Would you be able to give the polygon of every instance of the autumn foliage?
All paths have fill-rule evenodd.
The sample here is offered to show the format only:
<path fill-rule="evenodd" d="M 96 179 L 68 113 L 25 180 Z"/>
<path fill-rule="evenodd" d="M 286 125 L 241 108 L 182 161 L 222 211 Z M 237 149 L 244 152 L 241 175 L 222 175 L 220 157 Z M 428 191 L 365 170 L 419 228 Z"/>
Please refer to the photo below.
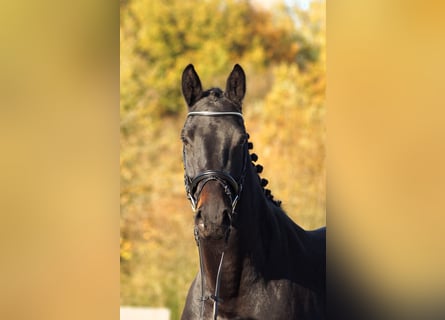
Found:
<path fill-rule="evenodd" d="M 186 109 L 180 90 L 180 76 L 185 66 L 190 63 L 194 64 L 205 87 L 217 86 L 224 87 L 226 78 L 235 63 L 241 64 L 247 75 L 247 93 L 244 106 L 246 125 L 264 170 L 262 175 L 268 179 L 275 198 L 281 200 L 286 211 L 303 228 L 314 228 L 325 224 L 325 80 L 325 5 L 323 1 L 312 1 L 308 9 L 282 5 L 267 10 L 249 1 L 122 0 L 120 32 L 121 56 L 121 107 L 120 165 L 121 181 L 121 305 L 162 306 L 170 308 L 174 319 L 179 316 L 188 287 L 198 269 L 197 254 L 193 236 L 193 215 L 184 193 L 180 135 Z"/>

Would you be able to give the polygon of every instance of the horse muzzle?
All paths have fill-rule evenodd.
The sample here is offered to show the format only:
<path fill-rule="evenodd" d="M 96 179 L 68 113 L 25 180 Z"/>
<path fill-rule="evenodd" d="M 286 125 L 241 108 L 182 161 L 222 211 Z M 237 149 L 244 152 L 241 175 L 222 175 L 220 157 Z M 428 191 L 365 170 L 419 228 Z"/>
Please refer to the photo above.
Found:
<path fill-rule="evenodd" d="M 232 207 L 229 199 L 223 187 L 219 181 L 215 180 L 209 180 L 202 186 L 197 204 L 195 219 L 195 224 L 199 232 L 199 236 L 205 239 L 212 239 L 217 240 L 225 237 L 231 225 L 231 221 Z"/>

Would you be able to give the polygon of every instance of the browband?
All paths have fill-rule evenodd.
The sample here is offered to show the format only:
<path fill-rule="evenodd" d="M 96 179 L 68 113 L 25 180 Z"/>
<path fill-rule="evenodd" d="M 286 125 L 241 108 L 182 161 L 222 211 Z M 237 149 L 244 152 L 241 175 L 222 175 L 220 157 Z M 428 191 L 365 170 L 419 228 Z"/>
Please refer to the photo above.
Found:
<path fill-rule="evenodd" d="M 241 113 L 237 112 L 228 112 L 230 111 L 224 112 L 205 111 L 192 111 L 187 114 L 187 116 L 195 116 L 193 115 L 202 116 L 214 116 L 233 115 L 238 116 L 242 118 L 243 118 L 243 115 Z"/>

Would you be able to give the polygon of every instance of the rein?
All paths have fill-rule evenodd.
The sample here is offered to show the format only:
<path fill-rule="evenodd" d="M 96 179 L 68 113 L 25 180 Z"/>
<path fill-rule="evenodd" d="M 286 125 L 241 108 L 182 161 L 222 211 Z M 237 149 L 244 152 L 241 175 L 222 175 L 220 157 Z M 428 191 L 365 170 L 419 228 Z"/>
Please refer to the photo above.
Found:
<path fill-rule="evenodd" d="M 200 194 L 203 187 L 208 181 L 215 180 L 222 184 L 226 194 L 230 197 L 232 210 L 230 217 L 231 225 L 234 215 L 236 214 L 235 209 L 241 194 L 243 188 L 243 184 L 247 169 L 247 156 L 245 150 L 243 162 L 243 166 L 241 175 L 238 181 L 228 173 L 217 170 L 206 170 L 198 174 L 193 178 L 188 177 L 186 171 L 184 180 L 187 196 L 191 204 L 193 212 L 196 212 Z M 205 273 L 203 265 L 202 250 L 199 236 L 198 229 L 195 225 L 194 234 L 196 243 L 198 247 L 201 279 L 201 304 L 200 319 L 203 319 L 204 313 L 205 301 L 209 299 L 213 300 L 213 319 L 217 320 L 219 302 L 224 301 L 219 298 L 222 265 L 224 257 L 224 251 L 222 252 L 218 268 L 215 286 L 215 291 L 213 295 L 205 296 Z M 227 115 L 243 117 L 241 113 L 237 112 L 224 112 L 202 111 L 189 112 L 187 116 L 222 116 Z M 198 192 L 197 187 L 202 182 L 201 190 Z M 185 162 L 185 151 L 183 150 L 184 164 Z M 247 150 L 248 146 L 246 142 L 245 146 Z M 228 241 L 228 233 L 225 240 Z M 197 195 L 195 198 L 195 192 Z"/>

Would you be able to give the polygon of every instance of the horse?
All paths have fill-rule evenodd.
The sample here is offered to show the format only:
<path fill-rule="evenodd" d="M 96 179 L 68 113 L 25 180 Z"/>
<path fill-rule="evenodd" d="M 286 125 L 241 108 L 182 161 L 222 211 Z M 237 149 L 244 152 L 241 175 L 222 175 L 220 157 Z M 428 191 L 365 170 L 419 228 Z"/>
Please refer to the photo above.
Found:
<path fill-rule="evenodd" d="M 188 113 L 182 130 L 184 177 L 186 193 L 194 212 L 194 235 L 199 254 L 199 271 L 189 289 L 181 319 L 185 320 L 194 319 L 324 319 L 326 315 L 326 227 L 310 231 L 305 230 L 292 221 L 265 187 L 268 181 L 259 177 L 263 167 L 256 163 L 257 155 L 249 151 L 253 146 L 245 127 L 242 111 L 242 103 L 246 90 L 246 77 L 242 67 L 236 64 L 227 79 L 225 91 L 218 88 L 203 90 L 200 79 L 192 63 L 184 69 L 182 76 L 182 92 L 188 107 Z"/>

